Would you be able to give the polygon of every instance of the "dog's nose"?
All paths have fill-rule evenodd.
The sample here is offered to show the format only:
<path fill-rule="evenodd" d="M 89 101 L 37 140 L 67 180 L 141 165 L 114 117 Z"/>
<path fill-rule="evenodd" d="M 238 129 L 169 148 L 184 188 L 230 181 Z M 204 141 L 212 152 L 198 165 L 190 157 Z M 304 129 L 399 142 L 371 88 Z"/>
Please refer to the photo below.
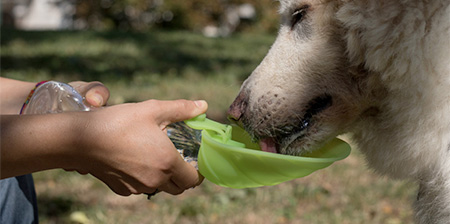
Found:
<path fill-rule="evenodd" d="M 229 108 L 227 113 L 228 115 L 228 119 L 233 122 L 238 122 L 242 117 L 247 106 L 248 102 L 248 98 L 246 93 L 243 92 L 245 91 L 241 91 Z"/>

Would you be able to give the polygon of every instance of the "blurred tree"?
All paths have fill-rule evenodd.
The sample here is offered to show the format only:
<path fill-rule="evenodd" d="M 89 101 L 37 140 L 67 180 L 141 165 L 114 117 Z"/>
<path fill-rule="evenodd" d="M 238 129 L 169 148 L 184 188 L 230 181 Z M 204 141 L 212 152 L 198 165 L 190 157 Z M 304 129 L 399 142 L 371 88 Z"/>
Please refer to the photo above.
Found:
<path fill-rule="evenodd" d="M 239 13 L 239 6 L 246 4 L 251 6 L 255 12 L 253 18 L 239 18 L 245 20 L 245 23 L 238 23 L 240 27 L 233 27 L 233 29 L 246 30 L 275 31 L 278 25 L 277 3 L 272 0 L 102 0 L 98 1 L 84 0 L 76 0 L 76 10 L 74 27 L 80 29 L 88 28 L 99 29 L 122 29 L 145 30 L 154 27 L 164 28 L 185 29 L 197 31 L 202 31 L 205 27 L 210 26 L 220 27 L 229 22 L 231 15 Z"/>

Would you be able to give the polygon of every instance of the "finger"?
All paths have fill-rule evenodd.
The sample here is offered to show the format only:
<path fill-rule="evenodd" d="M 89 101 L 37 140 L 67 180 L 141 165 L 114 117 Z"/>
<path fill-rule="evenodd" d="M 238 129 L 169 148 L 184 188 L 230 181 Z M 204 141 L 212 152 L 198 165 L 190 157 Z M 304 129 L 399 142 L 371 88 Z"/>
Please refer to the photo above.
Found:
<path fill-rule="evenodd" d="M 193 166 L 183 160 L 182 160 L 179 166 L 178 165 L 176 169 L 174 169 L 173 174 L 171 180 L 181 189 L 185 189 L 192 188 L 201 184 L 204 178 Z"/>
<path fill-rule="evenodd" d="M 125 186 L 130 193 L 133 194 L 151 193 L 156 191 L 157 189 L 155 183 L 150 183 L 150 185 L 144 183 L 126 174 L 124 175 L 119 175 L 115 174 L 113 178 L 115 177 L 117 181 L 121 183 L 121 185 Z"/>
<path fill-rule="evenodd" d="M 75 168 L 71 169 L 73 168 L 70 169 L 66 169 L 64 168 L 65 171 L 70 172 L 75 172 L 73 171 L 77 172 L 82 175 L 85 175 L 89 173 L 88 171 L 80 169 L 73 169 Z"/>
<path fill-rule="evenodd" d="M 205 113 L 208 107 L 207 101 L 201 100 L 195 101 L 185 100 L 175 100 L 171 101 L 153 101 L 158 104 L 156 106 L 160 112 L 158 118 L 160 121 L 170 123 L 187 120 L 199 115 Z"/>
<path fill-rule="evenodd" d="M 193 187 L 199 186 L 204 180 L 205 179 L 203 175 L 201 175 L 199 171 L 197 171 L 199 178 L 199 179 L 195 186 Z"/>
<path fill-rule="evenodd" d="M 98 175 L 91 173 L 91 175 L 92 175 L 103 182 L 104 183 L 115 193 L 122 196 L 128 196 L 132 194 L 132 190 L 131 192 L 130 190 L 117 175 L 106 174 L 102 174 Z"/>
<path fill-rule="evenodd" d="M 86 90 L 85 97 L 87 102 L 91 105 L 95 107 L 100 107 L 106 105 L 107 102 L 110 96 L 110 93 L 107 87 L 102 84 L 103 83 L 97 82 L 91 82 L 86 86 Z"/>
<path fill-rule="evenodd" d="M 105 106 L 110 96 L 110 92 L 109 92 L 108 88 L 101 83 L 96 81 L 87 83 L 82 81 L 78 81 L 76 82 L 71 82 L 70 85 L 74 87 L 80 94 L 86 98 L 86 102 L 90 105 L 96 107 Z"/>
<path fill-rule="evenodd" d="M 143 184 L 135 179 L 130 177 L 126 175 L 122 175 L 118 173 L 114 172 L 105 172 L 98 175 L 92 174 L 94 176 L 98 179 L 102 181 L 114 192 L 119 195 L 124 196 L 128 196 L 132 194 L 139 194 L 151 192 L 154 192 L 158 189 L 155 187 L 149 187 Z"/>
<path fill-rule="evenodd" d="M 163 191 L 173 195 L 178 195 L 184 192 L 185 190 L 185 188 L 181 188 L 178 186 L 172 181 L 168 181 L 163 185 L 158 188 L 161 191 Z"/>

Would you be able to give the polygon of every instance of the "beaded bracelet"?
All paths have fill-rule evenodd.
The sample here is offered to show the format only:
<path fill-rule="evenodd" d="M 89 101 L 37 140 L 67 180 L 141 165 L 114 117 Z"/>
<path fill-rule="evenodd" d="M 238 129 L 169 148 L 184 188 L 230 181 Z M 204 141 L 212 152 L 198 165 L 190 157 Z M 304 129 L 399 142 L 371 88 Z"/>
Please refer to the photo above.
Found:
<path fill-rule="evenodd" d="M 22 114 L 28 104 L 29 104 L 30 100 L 34 93 L 37 88 L 41 85 L 47 82 L 48 82 L 48 80 L 46 81 L 42 81 L 37 83 L 35 87 L 31 90 L 28 96 L 21 109 L 19 114 Z"/>

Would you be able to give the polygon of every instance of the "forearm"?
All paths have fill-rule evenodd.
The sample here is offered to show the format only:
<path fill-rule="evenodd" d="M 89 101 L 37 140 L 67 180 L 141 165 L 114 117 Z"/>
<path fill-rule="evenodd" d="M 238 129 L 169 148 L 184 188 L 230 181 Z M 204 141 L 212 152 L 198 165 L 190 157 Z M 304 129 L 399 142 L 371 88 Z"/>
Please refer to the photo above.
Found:
<path fill-rule="evenodd" d="M 0 77 L 0 114 L 19 114 L 21 108 L 31 90 L 32 90 L 37 83 L 19 81 Z"/>
<path fill-rule="evenodd" d="M 80 113 L 63 113 L 59 114 L 35 115 L 1 115 L 1 171 L 1 179 L 54 168 L 72 168 L 75 164 L 73 159 L 79 147 L 79 138 L 81 130 Z"/>

